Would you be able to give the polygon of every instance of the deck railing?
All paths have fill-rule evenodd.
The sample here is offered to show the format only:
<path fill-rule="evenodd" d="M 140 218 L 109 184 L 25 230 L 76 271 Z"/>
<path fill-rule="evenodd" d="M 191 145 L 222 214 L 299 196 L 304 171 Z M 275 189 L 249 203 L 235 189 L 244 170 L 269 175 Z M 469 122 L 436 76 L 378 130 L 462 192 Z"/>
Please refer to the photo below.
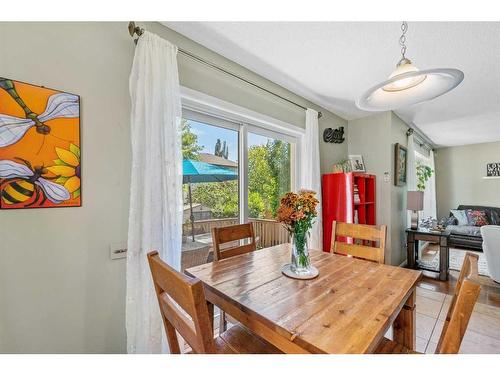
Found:
<path fill-rule="evenodd" d="M 258 247 L 268 247 L 289 242 L 289 235 L 285 228 L 278 222 L 274 220 L 264 219 L 249 219 L 249 221 L 253 223 L 255 235 L 258 240 Z M 195 221 L 194 225 L 195 229 L 195 234 L 210 233 L 212 228 L 217 227 L 222 227 L 239 224 L 239 218 L 224 218 L 222 219 L 212 219 Z M 191 224 L 187 222 L 184 226 L 184 231 L 185 235 L 190 235 L 191 231 Z"/>

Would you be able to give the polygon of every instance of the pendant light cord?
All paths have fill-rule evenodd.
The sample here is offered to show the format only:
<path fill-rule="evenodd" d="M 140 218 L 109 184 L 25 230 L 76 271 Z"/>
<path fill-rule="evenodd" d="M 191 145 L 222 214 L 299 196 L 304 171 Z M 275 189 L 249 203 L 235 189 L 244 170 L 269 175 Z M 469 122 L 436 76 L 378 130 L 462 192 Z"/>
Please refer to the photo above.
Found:
<path fill-rule="evenodd" d="M 401 26 L 402 34 L 399 39 L 399 43 L 401 47 L 402 60 L 406 59 L 405 55 L 407 48 L 405 42 L 406 44 L 406 33 L 408 29 L 408 25 L 406 21 L 403 21 Z"/>
<path fill-rule="evenodd" d="M 408 24 L 406 21 L 403 21 L 402 25 L 401 23 L 401 30 L 403 33 L 399 38 L 399 44 L 401 47 L 401 54 L 403 57 L 403 59 L 405 59 L 406 47 L 406 33 L 408 30 Z"/>

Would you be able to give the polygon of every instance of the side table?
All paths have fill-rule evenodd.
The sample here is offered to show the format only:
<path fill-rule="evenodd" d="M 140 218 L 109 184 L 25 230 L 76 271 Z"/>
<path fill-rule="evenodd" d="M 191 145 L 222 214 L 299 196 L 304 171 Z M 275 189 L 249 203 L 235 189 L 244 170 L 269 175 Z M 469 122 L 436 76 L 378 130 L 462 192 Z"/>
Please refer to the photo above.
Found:
<path fill-rule="evenodd" d="M 448 280 L 449 264 L 449 248 L 448 241 L 450 233 L 448 231 L 436 232 L 419 228 L 415 230 L 411 229 L 406 229 L 407 237 L 407 255 L 408 267 L 414 269 L 422 269 L 435 272 L 439 272 L 439 280 L 444 281 Z M 418 257 L 419 241 L 426 241 L 438 244 L 440 249 L 439 264 L 439 271 L 424 267 L 418 264 Z"/>

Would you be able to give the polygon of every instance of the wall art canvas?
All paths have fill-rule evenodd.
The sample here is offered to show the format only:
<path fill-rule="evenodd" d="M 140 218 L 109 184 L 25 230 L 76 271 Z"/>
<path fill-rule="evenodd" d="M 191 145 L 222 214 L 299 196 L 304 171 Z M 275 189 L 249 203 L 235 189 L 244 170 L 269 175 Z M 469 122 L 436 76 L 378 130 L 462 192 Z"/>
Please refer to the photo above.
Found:
<path fill-rule="evenodd" d="M 81 206 L 81 172 L 80 131 L 80 97 L 77 95 L 0 77 L 0 209 L 46 208 L 55 207 L 74 207 Z"/>
<path fill-rule="evenodd" d="M 500 163 L 488 163 L 487 166 L 487 176 L 490 177 L 500 177 Z"/>
<path fill-rule="evenodd" d="M 394 174 L 395 180 L 394 182 L 396 186 L 405 186 L 407 179 L 407 148 L 403 146 L 396 142 L 395 147 L 395 160 L 394 164 L 395 172 Z"/>

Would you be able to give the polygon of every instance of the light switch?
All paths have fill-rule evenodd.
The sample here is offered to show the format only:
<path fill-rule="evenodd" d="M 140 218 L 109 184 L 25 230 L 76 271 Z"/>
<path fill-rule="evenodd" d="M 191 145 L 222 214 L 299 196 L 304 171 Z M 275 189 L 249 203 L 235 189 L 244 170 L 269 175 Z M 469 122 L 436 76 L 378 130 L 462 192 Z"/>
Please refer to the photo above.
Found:
<path fill-rule="evenodd" d="M 110 246 L 110 258 L 113 260 L 117 259 L 126 258 L 127 254 L 127 244 L 125 243 L 111 243 Z"/>

